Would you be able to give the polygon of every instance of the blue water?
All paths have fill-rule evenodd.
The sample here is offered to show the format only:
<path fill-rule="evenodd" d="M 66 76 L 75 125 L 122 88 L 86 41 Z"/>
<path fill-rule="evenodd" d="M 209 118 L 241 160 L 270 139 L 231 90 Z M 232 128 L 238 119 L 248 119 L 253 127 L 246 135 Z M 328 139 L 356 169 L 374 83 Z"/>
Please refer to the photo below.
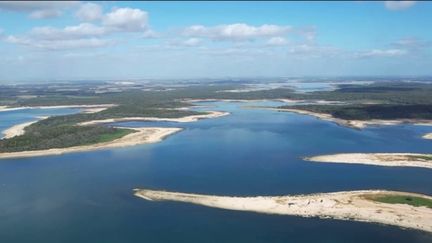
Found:
<path fill-rule="evenodd" d="M 63 115 L 76 113 L 80 111 L 79 109 L 66 108 L 56 109 L 46 109 L 32 108 L 34 109 L 28 108 L 30 109 L 25 109 L 6 111 L 0 111 L 0 132 L 14 125 L 37 120 L 39 119 L 38 117 L 50 116 L 55 115 Z M 4 136 L 0 133 L 0 138 Z"/>
<path fill-rule="evenodd" d="M 360 131 L 343 127 L 308 116 L 265 110 L 240 109 L 246 103 L 200 103 L 214 107 L 200 109 L 224 110 L 232 112 L 230 116 L 189 123 L 161 123 L 129 122 L 120 124 L 127 126 L 169 126 L 184 127 L 183 131 L 167 138 L 161 143 L 101 151 L 33 158 L 0 160 L 0 242 L 39 242 L 44 243 L 71 242 L 102 242 L 106 243 L 153 242 L 324 242 L 432 242 L 432 234 L 375 224 L 285 216 L 265 215 L 247 212 L 238 212 L 173 202 L 149 202 L 132 196 L 132 189 L 138 187 L 186 192 L 228 195 L 275 195 L 379 188 L 432 194 L 432 170 L 416 168 L 397 168 L 357 165 L 314 163 L 301 160 L 303 156 L 341 152 L 432 152 L 432 141 L 420 138 L 425 132 L 432 132 L 432 128 L 407 125 L 370 128 Z M 0 113 L 1 126 L 14 125 L 16 120 L 10 114 Z M 30 111 L 15 111 L 22 115 L 31 117 Z M 278 105 L 271 102 L 258 105 Z"/>

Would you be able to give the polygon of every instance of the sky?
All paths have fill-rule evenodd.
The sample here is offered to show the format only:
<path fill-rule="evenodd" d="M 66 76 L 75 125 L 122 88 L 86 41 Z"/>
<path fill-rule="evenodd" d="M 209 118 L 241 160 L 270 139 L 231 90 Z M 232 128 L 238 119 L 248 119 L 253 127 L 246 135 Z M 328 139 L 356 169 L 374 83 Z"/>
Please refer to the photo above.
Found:
<path fill-rule="evenodd" d="M 165 79 L 188 78 L 266 77 L 330 76 L 432 76 L 432 2 L 398 1 L 306 2 L 135 2 L 120 1 L 106 2 L 57 1 L 49 2 L 25 2 L 1 1 L 0 9 L 0 82 L 17 81 L 90 80 L 104 80 L 160 78 Z"/>

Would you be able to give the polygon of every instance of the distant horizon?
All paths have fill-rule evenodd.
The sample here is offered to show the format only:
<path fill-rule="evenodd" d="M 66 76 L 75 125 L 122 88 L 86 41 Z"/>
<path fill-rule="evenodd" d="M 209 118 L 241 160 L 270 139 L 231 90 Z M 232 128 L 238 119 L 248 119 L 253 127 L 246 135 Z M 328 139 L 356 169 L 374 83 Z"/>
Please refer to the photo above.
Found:
<path fill-rule="evenodd" d="M 75 79 L 63 79 L 41 80 L 0 80 L 0 85 L 8 85 L 16 83 L 23 84 L 35 82 L 42 84 L 56 83 L 85 82 L 139 82 L 158 81 L 163 82 L 180 81 L 178 82 L 187 81 L 204 81 L 203 83 L 207 82 L 222 81 L 253 81 L 254 79 L 258 79 L 258 81 L 272 81 L 272 80 L 280 82 L 280 79 L 288 79 L 286 81 L 311 81 L 314 79 L 318 79 L 315 81 L 320 81 L 324 82 L 327 80 L 319 80 L 322 79 L 331 79 L 327 81 L 344 81 L 342 79 L 348 79 L 345 81 L 361 81 L 364 79 L 389 79 L 388 81 L 392 81 L 391 79 L 431 79 L 421 81 L 432 81 L 432 75 L 361 75 L 344 75 L 342 76 L 289 76 L 245 77 L 193 77 L 189 78 L 185 77 L 171 78 L 155 78 L 151 77 L 143 78 L 130 78 L 108 79 L 101 78 Z M 303 80 L 293 80 L 295 79 L 305 79 Z M 408 82 L 413 80 L 404 80 Z M 371 80 L 376 81 L 378 80 Z M 386 81 L 388 80 L 381 80 Z"/>

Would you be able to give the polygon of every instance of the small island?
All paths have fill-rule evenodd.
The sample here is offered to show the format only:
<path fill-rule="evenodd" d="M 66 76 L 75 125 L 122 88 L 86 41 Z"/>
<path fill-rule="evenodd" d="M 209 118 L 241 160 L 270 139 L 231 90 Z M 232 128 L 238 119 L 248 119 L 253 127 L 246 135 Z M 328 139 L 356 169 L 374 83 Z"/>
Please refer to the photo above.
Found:
<path fill-rule="evenodd" d="M 307 157 L 303 160 L 314 162 L 335 163 L 357 164 L 361 164 L 383 166 L 411 167 L 418 167 L 432 169 L 432 154 L 408 153 L 339 153 L 341 154 L 325 155 Z"/>
<path fill-rule="evenodd" d="M 349 191 L 301 195 L 273 196 L 239 197 L 207 195 L 140 189 L 134 189 L 134 195 L 143 199 L 153 201 L 173 201 L 189 203 L 210 207 L 232 210 L 249 211 L 258 213 L 288 215 L 307 217 L 311 217 L 328 218 L 342 220 L 349 220 L 384 224 L 419 230 L 428 232 L 432 232 L 432 197 L 426 195 L 403 192 L 375 190 Z"/>

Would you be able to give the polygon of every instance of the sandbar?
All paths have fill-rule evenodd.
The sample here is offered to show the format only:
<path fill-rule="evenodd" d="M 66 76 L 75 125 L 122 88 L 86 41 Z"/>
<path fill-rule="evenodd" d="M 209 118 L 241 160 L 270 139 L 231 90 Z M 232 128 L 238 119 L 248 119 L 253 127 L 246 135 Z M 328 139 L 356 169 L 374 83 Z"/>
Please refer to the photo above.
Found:
<path fill-rule="evenodd" d="M 391 191 L 377 190 L 346 191 L 340 192 L 299 195 L 277 196 L 237 197 L 194 194 L 140 189 L 135 189 L 134 195 L 146 200 L 157 201 L 173 201 L 189 203 L 210 207 L 232 210 L 257 212 L 258 213 L 288 215 L 307 217 L 314 217 L 377 223 L 424 231 L 428 232 L 432 232 L 432 209 L 424 206 L 417 207 L 406 204 L 397 204 L 383 203 L 367 199 L 374 196 L 391 195 L 404 195 L 420 197 L 432 200 L 432 197 L 420 194 L 408 193 Z"/>
<path fill-rule="evenodd" d="M 335 123 L 339 125 L 353 128 L 360 129 L 366 128 L 368 126 L 374 126 L 393 125 L 410 124 L 428 126 L 432 126 L 432 120 L 412 119 L 385 120 L 378 119 L 364 120 L 347 120 L 339 118 L 333 117 L 331 114 L 314 112 L 299 109 L 291 108 L 266 108 L 273 110 L 287 112 L 291 112 L 304 115 L 310 115 L 322 120 L 329 121 Z"/>
<path fill-rule="evenodd" d="M 418 167 L 432 169 L 432 154 L 408 153 L 342 153 L 340 154 L 324 155 L 309 157 L 305 158 L 305 160 L 314 162 L 335 163 L 357 164 L 361 164 L 383 166 L 406 167 Z"/>
<path fill-rule="evenodd" d="M 71 108 L 82 108 L 84 113 L 95 113 L 109 108 L 114 106 L 118 106 L 115 104 L 97 104 L 95 105 L 68 105 L 48 106 L 24 106 L 16 107 L 0 106 L 0 112 L 27 109 L 52 109 Z"/>
<path fill-rule="evenodd" d="M 209 111 L 208 114 L 196 115 L 187 116 L 179 118 L 169 118 L 147 117 L 131 117 L 115 118 L 107 119 L 95 120 L 79 123 L 79 125 L 92 125 L 110 123 L 118 122 L 135 121 L 158 121 L 179 122 L 181 123 L 186 122 L 192 122 L 197 121 L 201 119 L 215 118 L 225 116 L 230 114 L 229 112 L 213 111 Z"/>
<path fill-rule="evenodd" d="M 136 131 L 134 132 L 112 141 L 94 144 L 91 145 L 77 146 L 65 148 L 56 148 L 44 150 L 25 151 L 19 152 L 10 152 L 0 153 L 0 159 L 19 158 L 40 156 L 55 155 L 59 155 L 67 153 L 91 151 L 105 149 L 117 148 L 142 144 L 153 143 L 159 142 L 164 138 L 170 135 L 183 130 L 180 128 L 173 128 L 151 127 L 146 127 L 142 128 L 128 128 Z"/>
<path fill-rule="evenodd" d="M 427 139 L 432 139 L 432 133 L 427 133 L 429 134 L 425 134 L 423 137 L 422 135 L 422 138 Z"/>
<path fill-rule="evenodd" d="M 41 120 L 48 118 L 49 117 L 38 117 L 38 120 L 23 123 L 15 125 L 7 129 L 2 132 L 4 135 L 3 139 L 11 138 L 16 136 L 23 135 L 25 132 L 25 128 Z"/>

